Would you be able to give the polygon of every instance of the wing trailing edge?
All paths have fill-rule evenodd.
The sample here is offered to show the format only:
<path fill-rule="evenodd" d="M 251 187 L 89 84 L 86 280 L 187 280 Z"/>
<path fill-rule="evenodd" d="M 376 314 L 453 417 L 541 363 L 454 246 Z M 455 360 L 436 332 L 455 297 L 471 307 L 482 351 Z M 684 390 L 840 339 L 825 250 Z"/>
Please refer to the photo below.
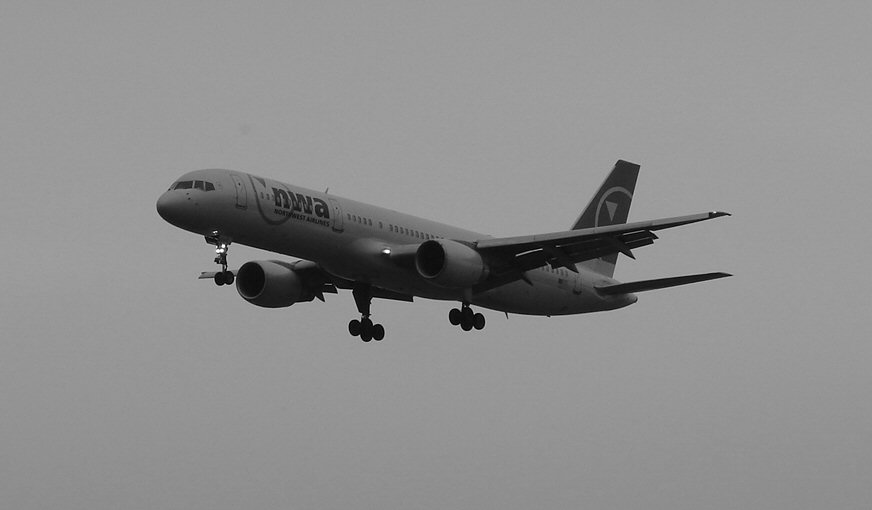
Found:
<path fill-rule="evenodd" d="M 597 286 L 595 288 L 600 294 L 609 295 L 616 295 L 633 293 L 679 286 L 732 276 L 731 274 L 722 272 L 709 273 L 672 277 L 609 285 Z"/>

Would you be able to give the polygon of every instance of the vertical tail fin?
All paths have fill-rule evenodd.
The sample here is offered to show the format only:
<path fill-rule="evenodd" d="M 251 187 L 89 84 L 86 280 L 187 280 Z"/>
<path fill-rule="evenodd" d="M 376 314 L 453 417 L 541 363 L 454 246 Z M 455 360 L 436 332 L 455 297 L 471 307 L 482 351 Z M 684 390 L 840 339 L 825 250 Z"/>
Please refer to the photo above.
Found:
<path fill-rule="evenodd" d="M 573 230 L 627 223 L 628 216 L 640 166 L 623 160 L 619 160 L 582 213 L 572 226 Z M 580 264 L 609 278 L 614 274 L 618 253 L 600 258 L 583 262 Z"/>

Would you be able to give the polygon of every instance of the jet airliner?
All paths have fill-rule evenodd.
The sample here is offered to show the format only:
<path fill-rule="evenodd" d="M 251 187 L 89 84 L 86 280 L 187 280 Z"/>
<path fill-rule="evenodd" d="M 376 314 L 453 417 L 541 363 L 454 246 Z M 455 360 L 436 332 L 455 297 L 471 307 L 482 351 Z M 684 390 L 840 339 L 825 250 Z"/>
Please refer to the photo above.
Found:
<path fill-rule="evenodd" d="M 384 339 L 385 327 L 372 321 L 371 304 L 373 298 L 412 301 L 415 297 L 460 303 L 448 313 L 450 323 L 466 331 L 484 329 L 486 317 L 471 306 L 509 313 L 546 316 L 576 314 L 617 309 L 637 302 L 635 293 L 727 277 L 727 273 L 717 272 L 622 283 L 613 278 L 619 254 L 635 258 L 632 250 L 654 243 L 657 231 L 729 215 L 724 212 L 712 212 L 630 223 L 626 223 L 640 166 L 620 159 L 569 230 L 513 237 L 494 237 L 360 202 L 237 171 L 217 169 L 199 170 L 183 174 L 157 201 L 157 212 L 169 223 L 204 237 L 207 243 L 214 245 L 220 270 L 201 273 L 200 278 L 211 279 L 219 286 L 235 283 L 240 297 L 260 307 L 277 308 L 324 298 L 326 294 L 350 289 L 361 317 L 348 324 L 349 333 L 365 341 Z M 227 254 L 232 242 L 289 256 L 298 260 L 262 260 L 246 262 L 234 271 L 228 269 Z"/>

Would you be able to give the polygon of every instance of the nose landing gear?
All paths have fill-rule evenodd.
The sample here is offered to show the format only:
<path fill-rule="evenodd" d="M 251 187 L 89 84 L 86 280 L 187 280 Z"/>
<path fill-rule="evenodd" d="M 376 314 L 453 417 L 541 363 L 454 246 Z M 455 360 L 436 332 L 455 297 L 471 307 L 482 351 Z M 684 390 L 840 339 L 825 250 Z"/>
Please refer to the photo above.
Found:
<path fill-rule="evenodd" d="M 214 231 L 211 236 L 206 236 L 206 243 L 216 246 L 214 263 L 221 265 L 221 271 L 215 273 L 214 278 L 216 285 L 220 286 L 233 284 L 234 280 L 234 276 L 233 272 L 228 270 L 227 259 L 227 254 L 229 249 L 230 241 L 222 238 L 217 231 Z"/>
<path fill-rule="evenodd" d="M 453 325 L 457 326 L 458 325 L 465 331 L 469 331 L 473 329 L 481 330 L 485 327 L 486 321 L 484 315 L 480 313 L 474 313 L 467 303 L 463 303 L 460 309 L 454 308 L 449 313 L 449 322 Z"/>

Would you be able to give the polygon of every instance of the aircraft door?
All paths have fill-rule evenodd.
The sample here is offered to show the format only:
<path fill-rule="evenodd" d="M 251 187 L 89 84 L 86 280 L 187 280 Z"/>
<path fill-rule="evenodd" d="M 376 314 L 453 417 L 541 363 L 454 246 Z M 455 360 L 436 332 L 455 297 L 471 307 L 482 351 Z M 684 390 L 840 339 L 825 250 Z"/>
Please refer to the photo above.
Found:
<path fill-rule="evenodd" d="M 328 197 L 329 202 L 330 201 L 333 217 L 333 231 L 338 232 L 343 232 L 344 228 L 343 216 L 342 211 L 341 205 L 337 199 Z"/>
<path fill-rule="evenodd" d="M 245 185 L 242 177 L 235 173 L 231 173 L 231 177 L 234 183 L 236 194 L 236 207 L 240 209 L 247 209 L 247 193 Z"/>

